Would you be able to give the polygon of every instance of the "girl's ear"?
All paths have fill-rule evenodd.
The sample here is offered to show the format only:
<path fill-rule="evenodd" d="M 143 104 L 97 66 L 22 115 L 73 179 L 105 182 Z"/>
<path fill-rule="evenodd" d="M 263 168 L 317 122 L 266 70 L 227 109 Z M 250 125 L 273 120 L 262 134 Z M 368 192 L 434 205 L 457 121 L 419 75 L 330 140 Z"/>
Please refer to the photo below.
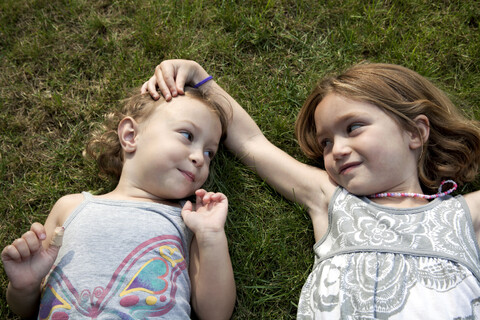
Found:
<path fill-rule="evenodd" d="M 129 117 L 124 117 L 120 122 L 118 126 L 117 132 L 119 139 L 121 145 L 124 152 L 129 153 L 135 152 L 136 148 L 136 139 L 138 131 L 138 124 L 133 118 Z"/>
<path fill-rule="evenodd" d="M 416 125 L 416 130 L 414 130 L 411 134 L 410 148 L 413 149 L 422 148 L 429 138 L 430 126 L 428 117 L 422 114 L 414 118 L 414 121 Z"/>

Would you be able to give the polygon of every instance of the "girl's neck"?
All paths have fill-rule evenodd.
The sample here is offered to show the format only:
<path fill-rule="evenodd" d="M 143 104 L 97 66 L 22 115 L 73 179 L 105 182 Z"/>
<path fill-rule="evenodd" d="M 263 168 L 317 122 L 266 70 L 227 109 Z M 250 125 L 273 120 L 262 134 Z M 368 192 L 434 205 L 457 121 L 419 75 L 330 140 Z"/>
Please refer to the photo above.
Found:
<path fill-rule="evenodd" d="M 105 199 L 116 200 L 129 201 L 148 202 L 157 203 L 171 206 L 176 207 L 181 207 L 178 201 L 173 200 L 161 199 L 150 194 L 143 192 L 131 192 L 131 190 L 128 192 L 117 185 L 115 189 L 108 193 L 98 196 Z"/>
<path fill-rule="evenodd" d="M 419 207 L 425 205 L 429 203 L 429 200 L 420 198 L 392 198 L 385 197 L 383 198 L 370 198 L 371 201 L 379 205 L 386 206 L 384 207 L 401 208 L 410 208 Z"/>

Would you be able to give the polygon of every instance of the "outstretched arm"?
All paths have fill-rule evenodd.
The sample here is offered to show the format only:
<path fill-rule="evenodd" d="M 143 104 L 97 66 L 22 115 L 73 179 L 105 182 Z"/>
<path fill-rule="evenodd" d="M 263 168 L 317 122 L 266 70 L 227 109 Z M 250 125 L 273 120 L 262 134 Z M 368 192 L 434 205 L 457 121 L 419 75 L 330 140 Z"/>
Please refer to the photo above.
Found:
<path fill-rule="evenodd" d="M 190 248 L 190 273 L 192 288 L 192 305 L 199 319 L 230 319 L 236 301 L 236 292 L 232 266 L 228 249 L 228 245 L 224 229 L 228 208 L 227 198 L 222 193 L 211 193 L 201 189 L 196 191 L 196 202 L 195 207 L 191 202 L 187 202 L 182 210 L 182 216 L 187 226 L 193 231 L 195 235 Z"/>
<path fill-rule="evenodd" d="M 63 228 L 56 229 L 50 244 L 42 245 L 42 242 L 46 241 L 47 235 L 44 226 L 39 223 L 34 223 L 28 232 L 24 233 L 21 238 L 16 239 L 12 244 L 4 248 L 1 254 L 1 257 L 5 271 L 10 281 L 7 290 L 7 300 L 12 311 L 24 318 L 35 316 L 38 311 L 41 289 L 41 283 L 43 279 L 48 273 L 52 266 L 56 258 L 63 236 Z"/>
<path fill-rule="evenodd" d="M 212 80 L 202 85 L 202 89 L 211 90 L 227 98 L 232 108 L 233 114 L 227 133 L 226 146 L 245 164 L 253 169 L 279 192 L 289 199 L 304 205 L 310 209 L 310 213 L 324 210 L 324 203 L 333 193 L 335 186 L 329 179 L 325 171 L 302 163 L 296 160 L 268 141 L 254 121 L 242 107 L 226 92 Z M 206 78 L 208 74 L 197 62 L 185 60 L 166 60 L 156 67 L 155 74 L 142 86 L 142 92 L 149 92 L 154 98 L 158 98 L 157 86 L 167 101 L 176 95 L 184 93 L 183 89 L 185 84 L 194 85 Z"/>

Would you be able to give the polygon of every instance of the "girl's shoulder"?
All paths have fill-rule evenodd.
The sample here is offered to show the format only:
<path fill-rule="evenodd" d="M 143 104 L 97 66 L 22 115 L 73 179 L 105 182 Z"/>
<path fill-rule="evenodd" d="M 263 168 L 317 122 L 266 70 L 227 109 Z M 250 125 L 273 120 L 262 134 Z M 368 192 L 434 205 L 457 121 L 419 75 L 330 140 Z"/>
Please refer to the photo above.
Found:
<path fill-rule="evenodd" d="M 76 207 L 82 203 L 85 199 L 84 195 L 80 193 L 72 194 L 63 196 L 57 200 L 52 209 L 48 217 L 51 218 L 55 221 L 57 226 L 62 226 L 63 224 Z"/>
<path fill-rule="evenodd" d="M 472 219 L 475 215 L 480 216 L 480 190 L 473 192 L 463 195 L 464 198 L 472 215 Z"/>
<path fill-rule="evenodd" d="M 46 231 L 47 237 L 45 241 L 43 241 L 43 245 L 47 248 L 54 234 L 54 230 L 58 227 L 62 227 L 69 216 L 78 205 L 84 201 L 84 195 L 80 194 L 72 194 L 64 196 L 57 200 L 50 212 L 47 218 L 44 226 Z"/>
<path fill-rule="evenodd" d="M 480 239 L 480 190 L 467 194 L 463 196 L 468 206 L 470 212 L 474 227 L 476 233 L 478 238 Z"/>

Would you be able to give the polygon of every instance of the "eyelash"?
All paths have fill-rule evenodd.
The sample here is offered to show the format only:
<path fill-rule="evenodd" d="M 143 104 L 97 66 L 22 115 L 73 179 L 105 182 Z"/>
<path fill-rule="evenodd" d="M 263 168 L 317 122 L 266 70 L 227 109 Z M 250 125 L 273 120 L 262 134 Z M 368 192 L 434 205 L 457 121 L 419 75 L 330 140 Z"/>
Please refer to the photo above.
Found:
<path fill-rule="evenodd" d="M 192 141 L 193 141 L 193 134 L 187 131 L 183 131 L 179 133 L 184 136 L 187 140 Z"/>
<path fill-rule="evenodd" d="M 362 127 L 363 125 L 360 123 L 353 123 L 349 125 L 348 125 L 346 129 L 347 134 L 351 134 L 354 131 Z M 319 143 L 322 150 L 322 153 L 324 149 L 328 147 L 327 143 L 328 144 L 333 142 L 329 139 L 324 139 L 319 142 Z"/>
<path fill-rule="evenodd" d="M 181 131 L 180 134 L 189 141 L 193 141 L 194 137 L 193 134 L 188 131 Z M 214 158 L 215 154 L 215 152 L 213 151 L 207 150 L 209 151 L 204 151 L 204 154 L 206 154 L 207 158 L 211 160 L 212 159 Z"/>
<path fill-rule="evenodd" d="M 210 159 L 210 160 L 214 158 L 215 154 L 213 151 L 207 151 L 203 152 L 206 153 L 208 158 Z"/>
<path fill-rule="evenodd" d="M 347 132 L 350 133 L 355 130 L 359 128 L 360 127 L 362 127 L 362 124 L 360 123 L 353 123 L 347 127 Z M 355 127 L 356 127 L 355 129 L 351 129 Z"/>
<path fill-rule="evenodd" d="M 328 139 L 322 139 L 324 140 L 320 141 L 320 146 L 322 149 L 322 150 L 326 148 L 327 147 L 327 143 L 331 143 L 332 142 Z"/>

